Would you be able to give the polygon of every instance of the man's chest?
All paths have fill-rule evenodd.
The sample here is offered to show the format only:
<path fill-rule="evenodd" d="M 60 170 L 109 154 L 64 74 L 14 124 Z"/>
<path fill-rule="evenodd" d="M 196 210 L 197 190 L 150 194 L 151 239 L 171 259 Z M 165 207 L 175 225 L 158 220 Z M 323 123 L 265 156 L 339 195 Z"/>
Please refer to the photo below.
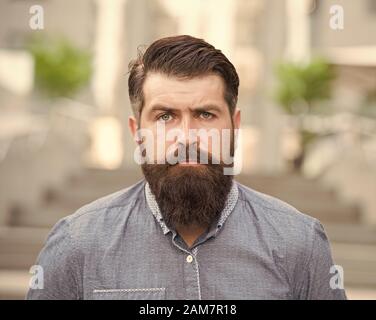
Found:
<path fill-rule="evenodd" d="M 239 245 L 231 245 L 213 246 L 205 243 L 190 251 L 186 251 L 171 245 L 140 246 L 136 244 L 132 246 L 121 246 L 117 248 L 104 248 L 98 252 L 89 254 L 85 261 L 83 276 L 84 299 L 177 299 L 181 300 L 188 299 L 287 299 L 291 297 L 289 281 L 283 271 L 283 262 L 276 252 L 267 253 L 253 250 L 250 248 Z"/>

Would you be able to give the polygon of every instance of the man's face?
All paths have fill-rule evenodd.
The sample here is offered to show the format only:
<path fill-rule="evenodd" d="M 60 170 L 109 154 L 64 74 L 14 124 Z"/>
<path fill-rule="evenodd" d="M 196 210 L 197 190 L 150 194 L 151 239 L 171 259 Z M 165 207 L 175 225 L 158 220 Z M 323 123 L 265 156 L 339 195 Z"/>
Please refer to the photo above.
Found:
<path fill-rule="evenodd" d="M 142 170 L 155 196 L 167 225 L 174 227 L 186 225 L 199 225 L 206 228 L 217 217 L 224 206 L 226 198 L 232 183 L 232 177 L 223 174 L 223 147 L 229 149 L 233 148 L 233 130 L 239 128 L 240 120 L 240 112 L 237 108 L 232 116 L 224 97 L 225 86 L 221 77 L 213 74 L 189 79 L 181 79 L 158 73 L 152 73 L 147 75 L 143 88 L 144 105 L 138 122 L 133 116 L 129 120 L 129 126 L 135 138 L 137 138 L 137 129 L 149 130 L 152 134 L 146 138 L 151 139 L 154 150 L 152 157 L 155 164 L 142 164 Z M 191 135 L 195 132 L 218 132 L 219 140 L 213 139 L 208 133 L 209 139 L 202 139 L 201 134 Z M 175 155 L 182 150 L 186 151 L 183 158 L 179 158 L 176 164 L 171 164 L 169 160 L 171 155 Z M 198 158 L 189 157 L 189 148 L 197 152 Z M 222 133 L 226 130 L 231 133 L 231 138 L 227 139 Z M 201 164 L 202 154 L 206 155 L 208 162 Z M 181 132 L 181 136 L 173 134 L 169 137 L 169 132 Z M 162 126 L 164 127 L 163 136 L 157 128 Z M 168 161 L 164 164 L 160 164 L 161 157 Z M 156 149 L 162 148 L 162 153 Z M 215 165 L 214 158 L 218 161 Z"/>
<path fill-rule="evenodd" d="M 130 129 L 136 138 L 136 129 L 146 129 L 153 133 L 154 159 L 156 161 L 161 153 L 158 153 L 157 148 L 164 148 L 163 156 L 167 157 L 170 151 L 183 144 L 190 145 L 197 141 L 202 151 L 212 153 L 214 139 L 210 139 L 210 133 L 214 130 L 219 133 L 219 145 L 227 147 L 224 132 L 239 128 L 240 120 L 240 112 L 237 108 L 232 117 L 224 97 L 224 92 L 225 88 L 222 78 L 217 75 L 209 75 L 187 79 L 180 79 L 162 74 L 158 73 L 152 73 L 147 75 L 143 88 L 144 98 L 144 105 L 140 116 L 139 123 L 134 117 L 130 117 L 129 123 Z M 200 134 L 198 137 L 191 134 L 195 131 L 198 132 L 207 131 L 209 138 L 205 141 L 200 139 Z M 179 162 L 179 166 L 188 165 L 198 165 L 191 160 L 190 163 Z M 156 128 L 163 126 L 165 127 L 164 137 Z M 172 132 L 180 131 L 184 135 L 179 138 Z M 172 137 L 177 137 L 174 139 L 165 139 L 170 131 Z"/>

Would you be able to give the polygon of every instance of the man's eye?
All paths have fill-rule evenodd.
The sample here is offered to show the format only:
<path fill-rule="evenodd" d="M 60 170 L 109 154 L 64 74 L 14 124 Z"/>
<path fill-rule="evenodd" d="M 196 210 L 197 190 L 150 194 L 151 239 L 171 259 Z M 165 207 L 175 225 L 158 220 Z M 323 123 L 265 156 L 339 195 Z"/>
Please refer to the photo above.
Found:
<path fill-rule="evenodd" d="M 165 122 L 171 120 L 172 118 L 171 114 L 165 113 L 165 114 L 160 115 L 162 116 L 158 116 L 157 120 Z"/>
<path fill-rule="evenodd" d="M 213 116 L 213 114 L 209 112 L 201 112 L 200 117 L 202 117 L 204 119 L 211 119 Z"/>

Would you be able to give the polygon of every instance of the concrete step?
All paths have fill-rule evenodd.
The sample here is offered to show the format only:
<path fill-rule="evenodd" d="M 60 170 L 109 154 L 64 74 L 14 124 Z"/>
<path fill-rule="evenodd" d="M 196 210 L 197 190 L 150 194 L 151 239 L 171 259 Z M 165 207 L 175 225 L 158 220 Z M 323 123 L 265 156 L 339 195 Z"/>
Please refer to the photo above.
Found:
<path fill-rule="evenodd" d="M 114 185 L 121 188 L 132 185 L 144 177 L 140 168 L 134 168 L 132 169 L 119 169 L 115 170 L 97 169 L 86 169 L 80 174 L 71 179 L 70 186 L 81 186 L 88 187 L 97 185 L 108 186 Z"/>
<path fill-rule="evenodd" d="M 304 213 L 314 217 L 325 223 L 356 223 L 360 221 L 361 211 L 355 204 L 347 204 L 339 201 L 334 191 L 321 186 L 317 181 L 305 179 L 298 176 L 278 176 L 274 177 L 270 176 L 244 176 L 238 175 L 237 180 L 245 185 L 249 186 L 255 190 L 275 197 L 288 203 Z"/>
<path fill-rule="evenodd" d="M 50 230 L 50 228 L 39 228 L 17 227 L 0 227 L 0 269 L 23 269 L 28 268 L 35 263 L 38 254 L 42 248 L 45 241 Z"/>
<path fill-rule="evenodd" d="M 331 245 L 334 259 L 336 264 L 342 266 L 344 273 L 344 280 L 345 286 L 355 286 L 360 287 L 376 288 L 376 244 L 356 244 L 331 242 Z"/>
<path fill-rule="evenodd" d="M 325 223 L 324 227 L 330 241 L 341 243 L 354 244 L 365 244 L 376 245 L 376 226 L 372 226 L 360 224 L 347 224 Z"/>
<path fill-rule="evenodd" d="M 81 203 L 73 203 L 66 201 L 62 199 L 53 203 L 42 206 L 38 208 L 29 208 L 25 209 L 19 213 L 16 219 L 13 219 L 13 226 L 19 226 L 33 228 L 51 228 L 58 220 L 71 214 L 75 212 L 78 208 L 82 206 Z"/>
<path fill-rule="evenodd" d="M 32 275 L 26 269 L 16 270 L 0 269 L 0 300 L 24 300 L 29 286 L 29 282 Z"/>

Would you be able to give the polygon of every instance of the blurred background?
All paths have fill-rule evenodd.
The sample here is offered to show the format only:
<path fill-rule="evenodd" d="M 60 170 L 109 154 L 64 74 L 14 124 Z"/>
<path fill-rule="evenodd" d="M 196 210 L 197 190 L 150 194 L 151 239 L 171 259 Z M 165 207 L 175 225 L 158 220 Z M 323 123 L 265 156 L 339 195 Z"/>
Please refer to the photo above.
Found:
<path fill-rule="evenodd" d="M 186 34 L 202 38 L 222 50 L 237 68 L 240 78 L 239 106 L 242 113 L 242 141 L 238 158 L 242 165 L 242 171 L 237 180 L 255 189 L 277 197 L 293 205 L 303 212 L 321 220 L 328 234 L 336 264 L 343 266 L 345 288 L 350 299 L 376 299 L 376 0 L 81 0 L 0 0 L 0 299 L 24 299 L 30 277 L 29 269 L 33 265 L 50 229 L 60 218 L 73 213 L 81 206 L 102 196 L 129 186 L 142 177 L 140 169 L 133 159 L 135 147 L 127 127 L 127 119 L 131 112 L 127 90 L 127 65 L 136 56 L 138 47 L 164 36 Z"/>

